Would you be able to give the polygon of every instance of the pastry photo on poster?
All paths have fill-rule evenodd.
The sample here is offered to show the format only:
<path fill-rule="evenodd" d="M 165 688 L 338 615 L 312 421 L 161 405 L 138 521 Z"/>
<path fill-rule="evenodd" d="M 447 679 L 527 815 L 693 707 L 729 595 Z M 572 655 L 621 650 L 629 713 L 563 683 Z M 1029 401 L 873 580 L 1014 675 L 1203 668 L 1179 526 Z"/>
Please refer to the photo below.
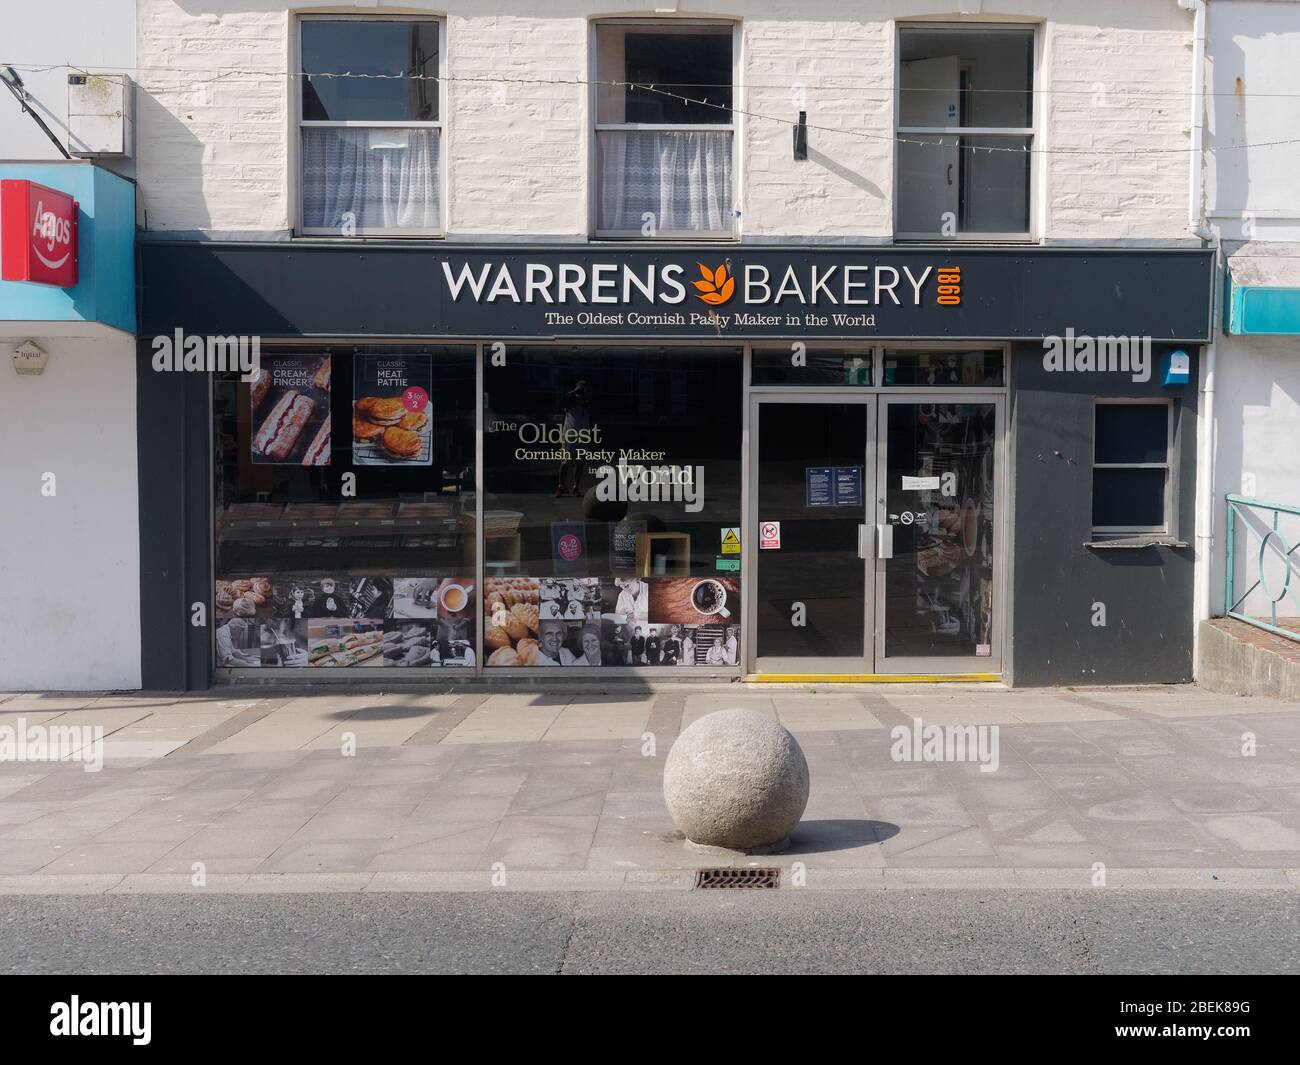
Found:
<path fill-rule="evenodd" d="M 331 461 L 331 418 L 330 414 L 331 358 L 327 355 L 268 355 L 262 357 L 260 371 L 250 386 L 250 410 L 252 426 L 251 459 L 255 465 L 277 465 L 329 466 Z"/>
<path fill-rule="evenodd" d="M 432 426 L 431 421 L 432 357 L 428 355 L 369 354 L 357 356 L 354 364 L 353 413 L 353 466 L 415 466 L 432 464 Z"/>

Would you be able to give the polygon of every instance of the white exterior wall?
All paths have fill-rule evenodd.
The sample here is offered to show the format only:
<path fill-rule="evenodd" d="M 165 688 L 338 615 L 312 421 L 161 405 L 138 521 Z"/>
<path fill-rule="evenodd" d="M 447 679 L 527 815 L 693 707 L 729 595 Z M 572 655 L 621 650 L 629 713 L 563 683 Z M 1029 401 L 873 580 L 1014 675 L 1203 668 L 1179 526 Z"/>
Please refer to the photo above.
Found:
<path fill-rule="evenodd" d="M 1187 242 L 1188 134 L 1186 127 L 1192 17 L 1172 0 L 1007 0 L 988 14 L 960 15 L 950 3 L 813 0 L 795 6 L 780 0 L 728 0 L 699 8 L 675 3 L 678 15 L 741 20 L 739 109 L 784 120 L 740 116 L 736 152 L 740 240 L 876 242 L 892 239 L 894 42 L 897 18 L 1040 23 L 1038 147 L 1133 154 L 1038 156 L 1035 161 L 1034 233 L 1051 242 Z M 303 11 L 446 14 L 444 72 L 449 78 L 502 78 L 500 82 L 449 81 L 444 99 L 447 239 L 523 239 L 585 240 L 590 236 L 591 110 L 589 86 L 553 82 L 590 77 L 589 19 L 596 15 L 652 15 L 654 6 L 550 0 L 389 4 L 326 8 L 302 3 L 248 5 L 240 0 L 210 0 L 200 5 L 167 0 L 138 0 L 140 189 L 150 231 L 283 240 L 296 224 L 294 122 L 294 14 Z M 793 164 L 790 124 L 801 108 L 809 116 L 810 159 Z M 965 11 L 981 7 L 979 0 L 962 0 Z"/>
<path fill-rule="evenodd" d="M 139 555 L 134 337 L 95 323 L 2 321 L 0 327 L 0 496 L 5 502 L 0 521 L 0 647 L 0 691 L 132 689 L 141 685 Z M 17 68 L 35 109 L 63 144 L 68 145 L 68 61 L 89 72 L 131 73 L 135 65 L 136 3 L 132 0 L 63 0 L 59 3 L 6 4 L 0 19 L 0 58 Z M 61 154 L 6 89 L 0 89 L 0 162 L 63 160 Z M 18 376 L 10 364 L 14 343 L 33 337 L 50 355 L 46 370 L 39 376 Z M 98 164 L 124 176 L 133 174 L 133 159 L 103 158 Z M 55 496 L 41 494 L 46 473 L 54 475 Z"/>
<path fill-rule="evenodd" d="M 1300 138 L 1300 103 L 1294 69 L 1300 54 L 1300 3 L 1293 0 L 1214 0 L 1209 6 L 1207 33 L 1207 146 L 1204 192 L 1209 225 L 1221 236 L 1223 250 L 1259 283 L 1300 287 L 1300 143 L 1238 150 L 1231 146 Z M 1210 615 L 1224 612 L 1227 492 L 1300 507 L 1300 337 L 1236 336 L 1219 331 L 1216 348 L 1213 482 L 1202 479 L 1202 489 L 1211 493 L 1213 545 L 1201 558 Z M 1242 524 L 1238 523 L 1238 579 L 1246 575 L 1242 555 L 1259 541 L 1246 538 Z M 1300 530 L 1300 518 L 1281 520 L 1280 529 L 1293 545 Z M 1267 603 L 1258 592 L 1243 604 L 1249 613 L 1265 614 Z"/>
<path fill-rule="evenodd" d="M 1207 99 L 1207 144 L 1226 148 L 1206 157 L 1205 193 L 1209 217 L 1225 240 L 1300 242 L 1300 196 L 1295 179 L 1300 170 L 1300 145 L 1293 144 L 1239 151 L 1229 146 L 1293 140 L 1300 136 L 1300 102 L 1294 69 L 1300 58 L 1300 4 L 1294 0 L 1214 0 L 1209 6 L 1207 33 L 1207 89 L 1214 94 Z"/>
<path fill-rule="evenodd" d="M 36 335 L 50 357 L 42 375 L 18 376 L 8 364 L 13 336 L 0 338 L 0 453 L 0 497 L 5 500 L 4 520 L 0 522 L 0 578 L 4 608 L 0 610 L 0 691 L 130 689 L 141 686 L 140 587 L 136 432 L 135 339 L 118 331 L 95 325 L 80 327 L 66 323 L 31 323 L 22 336 Z M 53 475 L 54 496 L 43 494 L 47 473 Z M 91 334 L 79 337 L 42 335 L 76 330 Z M 15 323 L 5 322 L 2 330 L 10 334 Z"/>

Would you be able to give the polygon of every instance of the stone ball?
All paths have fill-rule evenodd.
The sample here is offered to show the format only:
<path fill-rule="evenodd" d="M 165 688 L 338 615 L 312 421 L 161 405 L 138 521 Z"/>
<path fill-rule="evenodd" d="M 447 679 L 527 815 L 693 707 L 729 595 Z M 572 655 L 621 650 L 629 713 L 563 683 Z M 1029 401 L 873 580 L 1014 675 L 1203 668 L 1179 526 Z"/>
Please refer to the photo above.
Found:
<path fill-rule="evenodd" d="M 771 718 L 749 709 L 728 709 L 711 713 L 694 722 L 680 734 L 667 757 L 664 774 L 664 799 L 677 828 L 693 843 L 739 850 L 771 847 L 785 842 L 801 818 L 809 797 L 810 776 L 806 758 L 792 734 Z"/>

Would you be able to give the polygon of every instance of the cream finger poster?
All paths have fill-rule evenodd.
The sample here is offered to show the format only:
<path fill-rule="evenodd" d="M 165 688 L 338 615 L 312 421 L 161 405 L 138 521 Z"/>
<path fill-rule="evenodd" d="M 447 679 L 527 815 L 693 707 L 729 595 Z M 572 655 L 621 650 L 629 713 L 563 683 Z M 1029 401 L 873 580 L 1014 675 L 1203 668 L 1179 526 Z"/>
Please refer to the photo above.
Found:
<path fill-rule="evenodd" d="M 429 355 L 363 355 L 356 358 L 354 369 L 353 434 L 353 466 L 432 465 L 432 434 L 430 397 L 432 384 L 432 361 Z"/>
<path fill-rule="evenodd" d="M 252 424 L 251 458 L 254 464 L 328 466 L 331 460 L 331 424 L 330 409 L 331 361 L 329 356 L 290 356 L 264 356 L 257 378 L 250 385 L 250 409 Z"/>

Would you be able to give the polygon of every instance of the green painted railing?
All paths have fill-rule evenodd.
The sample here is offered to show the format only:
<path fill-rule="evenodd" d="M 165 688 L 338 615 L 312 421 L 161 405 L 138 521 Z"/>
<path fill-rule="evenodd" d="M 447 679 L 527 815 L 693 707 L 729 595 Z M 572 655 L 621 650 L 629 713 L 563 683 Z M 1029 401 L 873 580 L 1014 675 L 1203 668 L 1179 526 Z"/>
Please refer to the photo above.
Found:
<path fill-rule="evenodd" d="M 1295 609 L 1282 617 L 1300 618 L 1300 597 L 1292 579 L 1298 564 L 1296 553 L 1300 548 L 1300 537 L 1290 546 L 1279 529 L 1280 515 L 1300 516 L 1300 508 L 1227 493 L 1226 552 L 1226 584 L 1225 603 L 1227 615 L 1295 641 L 1300 641 L 1300 630 L 1279 626 L 1278 603 L 1290 603 Z M 1237 526 L 1239 519 L 1246 533 L 1247 549 L 1244 554 L 1247 589 L 1238 596 L 1236 590 L 1236 570 Z M 1257 588 L 1267 600 L 1269 612 L 1268 619 L 1243 613 L 1238 609 Z M 1265 577 L 1265 561 L 1270 550 L 1281 564 L 1280 587 L 1270 588 Z M 1258 549 L 1253 551 L 1252 536 L 1258 543 Z"/>

